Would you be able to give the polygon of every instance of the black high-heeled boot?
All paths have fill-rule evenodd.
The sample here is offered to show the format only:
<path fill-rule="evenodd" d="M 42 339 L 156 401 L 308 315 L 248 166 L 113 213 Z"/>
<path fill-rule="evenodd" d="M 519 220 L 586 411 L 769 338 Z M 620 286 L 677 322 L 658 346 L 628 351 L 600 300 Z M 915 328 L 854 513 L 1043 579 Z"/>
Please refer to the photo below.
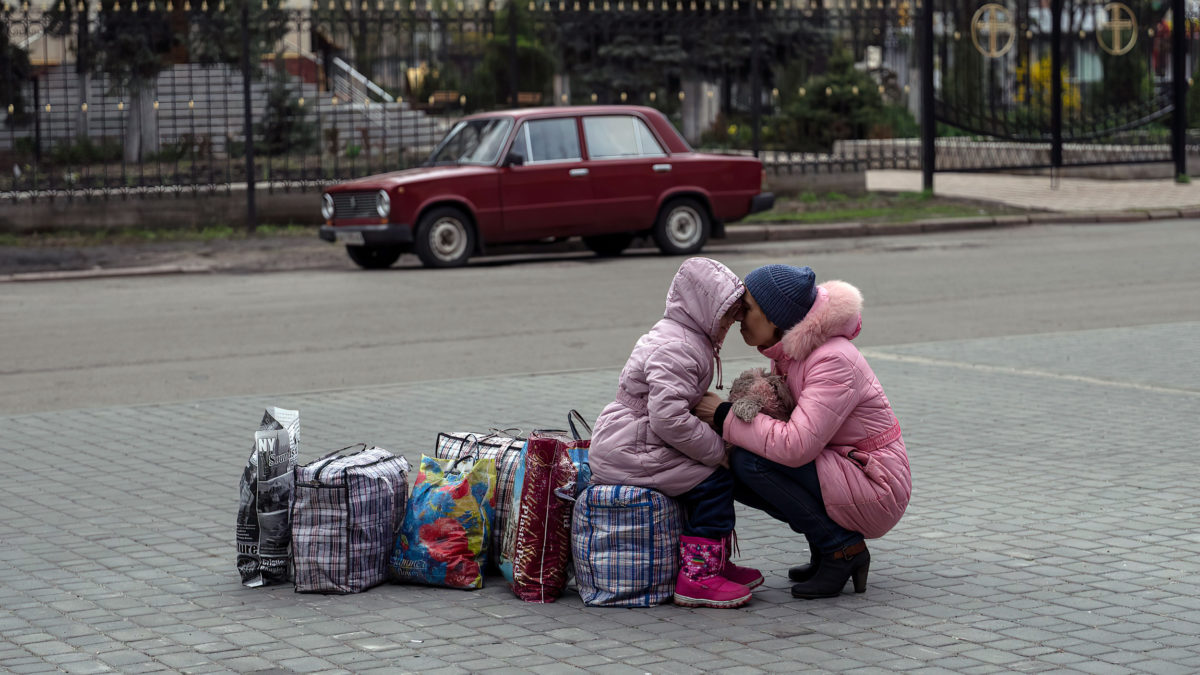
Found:
<path fill-rule="evenodd" d="M 864 541 L 833 552 L 822 555 L 816 573 L 807 581 L 792 586 L 792 595 L 796 598 L 811 599 L 835 597 L 841 593 L 847 581 L 853 578 L 855 593 L 863 593 L 866 589 L 866 583 L 870 562 L 870 555 Z"/>
<path fill-rule="evenodd" d="M 788 571 L 788 576 L 791 581 L 796 582 L 805 582 L 812 578 L 816 573 L 819 566 L 821 557 L 816 552 L 810 545 L 811 559 L 809 564 L 793 566 Z"/>

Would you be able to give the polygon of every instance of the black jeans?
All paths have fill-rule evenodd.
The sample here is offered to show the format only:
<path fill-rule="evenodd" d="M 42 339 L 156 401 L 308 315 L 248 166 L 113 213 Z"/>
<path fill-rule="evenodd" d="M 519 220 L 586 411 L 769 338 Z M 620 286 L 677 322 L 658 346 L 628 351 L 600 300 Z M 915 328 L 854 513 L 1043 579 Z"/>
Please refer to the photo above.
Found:
<path fill-rule="evenodd" d="M 810 463 L 796 468 L 788 467 L 766 459 L 742 448 L 734 448 L 730 456 L 730 464 L 737 481 L 735 498 L 744 504 L 764 511 L 773 517 L 788 524 L 792 530 L 805 536 L 811 549 L 818 554 L 830 553 L 863 540 L 862 534 L 840 526 L 829 517 L 823 501 L 815 463 Z"/>
<path fill-rule="evenodd" d="M 729 534 L 733 530 L 735 522 L 734 501 L 734 490 L 735 482 L 733 474 L 723 467 L 718 467 L 711 475 L 692 489 L 676 497 L 685 512 L 685 522 L 682 535 L 718 540 Z"/>

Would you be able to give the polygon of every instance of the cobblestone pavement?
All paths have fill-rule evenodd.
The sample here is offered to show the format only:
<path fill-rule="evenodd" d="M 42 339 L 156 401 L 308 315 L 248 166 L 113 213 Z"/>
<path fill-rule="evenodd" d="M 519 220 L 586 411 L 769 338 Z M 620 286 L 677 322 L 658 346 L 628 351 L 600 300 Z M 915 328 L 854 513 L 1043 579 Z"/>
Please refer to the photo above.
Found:
<path fill-rule="evenodd" d="M 234 568 L 233 530 L 238 479 L 263 407 L 278 404 L 301 409 L 301 461 L 361 439 L 418 458 L 440 430 L 559 425 L 570 406 L 594 417 L 616 386 L 616 369 L 397 385 L 266 397 L 249 397 L 0 417 L 0 453 L 8 467 L 0 508 L 0 669 L 12 672 L 272 671 L 413 672 L 522 671 L 624 673 L 734 672 L 985 673 L 997 672 L 1188 673 L 1200 672 L 1200 499 L 1191 470 L 1200 405 L 1200 362 L 1196 357 L 1200 322 L 873 348 L 866 351 L 894 403 L 909 445 L 916 490 L 907 516 L 894 531 L 871 543 L 873 561 L 867 594 L 798 602 L 787 593 L 786 567 L 808 557 L 802 539 L 760 513 L 739 510 L 742 561 L 767 571 L 768 581 L 741 610 L 585 608 L 573 592 L 551 605 L 523 604 L 496 578 L 476 592 L 388 584 L 354 596 L 295 595 L 289 587 L 243 589 Z M 738 373 L 752 362 L 736 361 L 725 370 Z"/>

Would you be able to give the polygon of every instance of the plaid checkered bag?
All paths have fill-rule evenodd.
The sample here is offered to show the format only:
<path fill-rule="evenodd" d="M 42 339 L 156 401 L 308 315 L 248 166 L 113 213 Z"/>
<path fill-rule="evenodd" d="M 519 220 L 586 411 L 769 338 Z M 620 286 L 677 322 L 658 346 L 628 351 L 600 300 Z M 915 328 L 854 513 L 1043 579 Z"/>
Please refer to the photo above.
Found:
<path fill-rule="evenodd" d="M 356 593 L 386 581 L 389 573 L 388 561 L 399 529 L 404 520 L 408 493 L 407 475 L 409 468 L 407 461 L 384 449 L 361 444 L 342 449 L 296 469 L 294 499 L 291 509 L 295 589 L 299 592 Z M 361 449 L 346 454 L 352 447 Z"/>
<path fill-rule="evenodd" d="M 683 511 L 676 501 L 652 489 L 623 485 L 591 485 L 578 498 L 573 512 L 571 537 L 576 581 L 584 605 L 593 606 L 647 607 L 671 601 L 679 568 L 678 547 L 683 525 Z"/>
<path fill-rule="evenodd" d="M 511 500 L 515 474 L 526 439 L 520 436 L 508 437 L 500 434 L 511 430 L 486 434 L 464 432 L 438 433 L 434 457 L 441 459 L 457 459 L 474 454 L 481 458 L 495 459 L 497 477 L 495 496 L 494 521 L 491 525 L 488 546 L 488 564 L 495 568 L 499 562 L 499 553 L 505 527 L 512 509 Z"/>

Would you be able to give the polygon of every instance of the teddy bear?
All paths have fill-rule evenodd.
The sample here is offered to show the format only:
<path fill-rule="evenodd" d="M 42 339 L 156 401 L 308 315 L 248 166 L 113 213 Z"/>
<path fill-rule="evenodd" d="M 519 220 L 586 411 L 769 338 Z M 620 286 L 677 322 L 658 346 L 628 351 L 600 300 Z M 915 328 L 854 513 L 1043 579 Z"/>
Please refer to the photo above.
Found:
<path fill-rule="evenodd" d="M 728 401 L 732 403 L 731 412 L 740 419 L 749 422 L 760 412 L 781 420 L 788 420 L 796 403 L 783 376 L 769 374 L 761 368 L 753 368 L 745 371 L 736 378 L 731 385 Z"/>

